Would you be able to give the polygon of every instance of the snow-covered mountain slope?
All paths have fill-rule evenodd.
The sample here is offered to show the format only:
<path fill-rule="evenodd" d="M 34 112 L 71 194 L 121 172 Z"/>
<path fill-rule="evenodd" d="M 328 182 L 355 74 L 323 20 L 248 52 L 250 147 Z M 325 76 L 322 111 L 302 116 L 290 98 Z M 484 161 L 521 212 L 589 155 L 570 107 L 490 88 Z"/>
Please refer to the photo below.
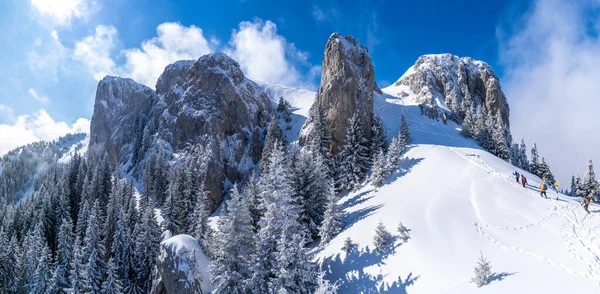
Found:
<path fill-rule="evenodd" d="M 0 204 L 5 200 L 9 203 L 18 200 L 32 192 L 36 180 L 48 167 L 57 162 L 64 163 L 76 153 L 80 155 L 86 153 L 89 137 L 85 134 L 69 134 L 50 142 L 42 141 L 29 144 L 15 149 L 0 157 Z"/>
<path fill-rule="evenodd" d="M 338 281 L 342 293 L 597 293 L 600 288 L 600 207 L 591 205 L 592 215 L 584 219 L 584 212 L 577 200 L 563 195 L 556 201 L 557 193 L 552 190 L 548 193 L 551 199 L 542 199 L 539 194 L 539 178 L 520 170 L 528 178 L 529 184 L 526 189 L 515 182 L 514 167 L 483 150 L 474 142 L 459 136 L 458 126 L 449 121 L 448 125 L 421 116 L 418 107 L 411 103 L 414 97 L 401 98 L 375 94 L 374 111 L 383 117 L 389 139 L 398 132 L 400 115 L 404 113 L 410 125 L 412 144 L 402 164 L 402 169 L 391 176 L 383 187 L 375 188 L 370 185 L 340 198 L 344 224 L 343 231 L 328 244 L 314 249 L 316 256 L 331 281 Z M 411 238 L 406 244 L 396 239 L 394 248 L 383 254 L 374 253 L 373 239 L 376 226 L 381 220 L 394 236 L 400 220 L 410 230 Z M 490 261 L 496 278 L 490 285 L 480 288 L 470 282 L 480 251 Z M 358 249 L 347 256 L 341 248 L 347 236 L 358 244 Z M 289 89 L 283 97 L 295 95 Z"/>

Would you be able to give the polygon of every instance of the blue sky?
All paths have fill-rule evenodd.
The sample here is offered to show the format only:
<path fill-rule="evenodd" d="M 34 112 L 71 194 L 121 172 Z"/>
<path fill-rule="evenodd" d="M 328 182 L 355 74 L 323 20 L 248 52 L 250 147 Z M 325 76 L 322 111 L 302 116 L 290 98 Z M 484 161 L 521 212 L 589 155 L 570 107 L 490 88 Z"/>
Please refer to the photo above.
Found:
<path fill-rule="evenodd" d="M 600 74 L 600 58 L 595 57 L 600 50 L 598 13 L 600 4 L 596 0 L 468 1 L 423 0 L 419 1 L 295 1 L 223 0 L 219 1 L 31 0 L 5 0 L 0 3 L 0 28 L 2 51 L 0 55 L 0 155 L 9 148 L 40 139 L 50 139 L 69 131 L 85 130 L 92 113 L 97 81 L 106 74 L 127 76 L 152 87 L 165 65 L 179 59 L 195 59 L 208 52 L 224 51 L 239 61 L 246 75 L 255 80 L 313 89 L 318 87 L 323 50 L 327 39 L 333 32 L 353 35 L 370 50 L 379 86 L 386 86 L 398 79 L 420 55 L 432 53 L 451 53 L 461 56 L 469 56 L 490 63 L 499 76 L 510 103 L 512 127 L 515 138 L 526 137 L 527 142 L 536 141 L 549 162 L 571 173 L 584 168 L 586 159 L 598 155 L 592 147 L 597 143 L 584 134 L 597 131 L 598 124 L 575 113 L 587 110 L 592 118 L 594 106 L 583 109 L 580 105 L 596 105 L 600 87 L 596 81 Z M 576 164 L 559 159 L 564 148 L 555 142 L 576 142 Z M 565 119 L 547 119 L 560 115 Z"/>

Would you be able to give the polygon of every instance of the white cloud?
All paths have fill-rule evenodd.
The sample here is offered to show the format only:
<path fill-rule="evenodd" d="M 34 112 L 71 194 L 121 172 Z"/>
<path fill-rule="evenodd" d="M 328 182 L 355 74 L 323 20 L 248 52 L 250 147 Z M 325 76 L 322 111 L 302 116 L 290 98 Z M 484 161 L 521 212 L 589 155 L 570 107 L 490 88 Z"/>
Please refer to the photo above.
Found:
<path fill-rule="evenodd" d="M 81 118 L 71 125 L 64 122 L 56 122 L 43 108 L 32 115 L 23 115 L 18 117 L 14 124 L 0 124 L 0 155 L 4 154 L 9 151 L 17 147 L 41 140 L 54 140 L 68 133 L 75 133 L 84 132 L 89 133 L 89 120 Z"/>
<path fill-rule="evenodd" d="M 49 101 L 48 97 L 47 97 L 43 95 L 39 95 L 35 89 L 31 88 L 29 88 L 28 91 L 29 94 L 37 101 L 43 104 L 48 103 Z"/>
<path fill-rule="evenodd" d="M 554 172 L 566 187 L 569 183 L 571 174 L 578 172 L 583 172 L 590 157 L 600 164 L 600 155 L 597 150 L 600 139 L 597 135 L 600 123 L 597 117 L 600 101 L 597 97 L 600 92 L 600 84 L 597 79 L 600 75 L 600 33 L 595 12 L 600 8 L 600 3 L 596 1 L 584 1 L 574 6 L 569 0 L 539 0 L 532 6 L 532 10 L 525 16 L 521 25 L 511 28 L 515 34 L 501 40 L 500 56 L 504 66 L 505 75 L 503 85 L 511 106 L 511 128 L 515 138 L 525 137 L 529 142 L 536 141 L 541 153 L 549 161 Z"/>
<path fill-rule="evenodd" d="M 119 51 L 115 49 L 118 42 L 117 31 L 113 26 L 100 26 L 96 27 L 95 33 L 77 42 L 73 51 L 73 59 L 82 64 L 87 72 L 91 74 L 98 81 L 108 74 L 129 77 L 152 88 L 154 87 L 158 78 L 166 66 L 176 61 L 185 59 L 194 60 L 206 54 L 217 50 L 220 42 L 215 37 L 206 38 L 200 28 L 193 26 L 187 27 L 177 23 L 162 23 L 157 28 L 157 36 L 141 43 L 140 48 L 131 48 Z M 293 43 L 288 43 L 284 37 L 277 34 L 277 26 L 271 21 L 256 20 L 252 22 L 241 22 L 238 29 L 233 31 L 228 46 L 222 49 L 233 58 L 239 62 L 244 72 L 248 77 L 257 81 L 282 84 L 304 88 L 315 89 L 314 81 L 320 72 L 320 66 L 311 65 L 308 61 L 308 54 L 296 48 Z M 124 57 L 124 61 L 121 65 L 115 62 L 115 52 L 120 52 Z M 53 33 L 53 39 L 58 41 L 58 36 Z M 302 73 L 299 68 L 306 69 L 306 74 Z"/>
<path fill-rule="evenodd" d="M 13 112 L 12 108 L 2 104 L 0 104 L 0 123 L 5 122 L 12 121 L 13 119 Z"/>
<path fill-rule="evenodd" d="M 292 43 L 288 43 L 284 37 L 277 34 L 277 27 L 273 22 L 269 21 L 256 20 L 253 22 L 241 22 L 238 30 L 233 31 L 229 44 L 232 47 L 225 51 L 233 58 L 239 62 L 245 74 L 251 79 L 263 82 L 272 83 L 276 83 L 293 86 L 306 87 L 311 87 L 310 82 L 306 80 L 297 68 L 297 65 L 307 65 L 307 53 L 298 50 Z"/>
<path fill-rule="evenodd" d="M 31 5 L 42 15 L 50 17 L 55 22 L 59 25 L 69 25 L 73 18 L 84 19 L 91 15 L 97 9 L 97 5 L 95 1 L 87 0 L 31 0 Z"/>
<path fill-rule="evenodd" d="M 117 31 L 113 26 L 108 26 L 100 25 L 96 27 L 94 35 L 89 36 L 76 43 L 73 53 L 73 59 L 83 64 L 87 71 L 91 73 L 94 79 L 99 80 L 107 75 L 115 72 L 115 63 L 111 56 L 111 53 L 115 46 L 115 42 Z"/>
<path fill-rule="evenodd" d="M 123 68 L 120 70 L 124 75 L 153 88 L 158 78 L 166 66 L 176 61 L 186 59 L 197 59 L 202 56 L 213 51 L 212 46 L 217 43 L 216 39 L 209 41 L 204 37 L 203 32 L 200 28 L 194 26 L 186 27 L 178 23 L 162 23 L 157 28 L 157 37 L 142 42 L 141 49 L 137 48 L 129 49 L 124 51 L 126 62 Z"/>
<path fill-rule="evenodd" d="M 52 30 L 50 34 L 53 39 L 53 40 L 58 41 L 59 41 L 59 37 L 57 32 L 56 30 Z"/>

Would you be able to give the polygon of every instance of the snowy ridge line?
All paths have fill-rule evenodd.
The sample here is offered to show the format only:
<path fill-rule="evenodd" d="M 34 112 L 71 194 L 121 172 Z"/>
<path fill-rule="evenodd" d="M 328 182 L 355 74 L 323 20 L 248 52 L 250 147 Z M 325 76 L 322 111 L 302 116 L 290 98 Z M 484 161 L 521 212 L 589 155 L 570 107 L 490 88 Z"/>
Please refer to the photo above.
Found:
<path fill-rule="evenodd" d="M 493 237 L 483 231 L 483 229 L 478 223 L 474 223 L 475 228 L 478 233 L 500 248 L 506 250 L 510 249 L 515 251 L 520 252 L 544 262 L 548 263 L 549 265 L 557 267 L 562 269 L 571 274 L 576 275 L 587 278 L 590 280 L 600 283 L 600 277 L 593 275 L 588 272 L 583 272 L 575 270 L 567 266 L 553 261 L 539 254 L 531 252 L 522 248 L 515 246 L 507 245 L 499 241 Z"/>

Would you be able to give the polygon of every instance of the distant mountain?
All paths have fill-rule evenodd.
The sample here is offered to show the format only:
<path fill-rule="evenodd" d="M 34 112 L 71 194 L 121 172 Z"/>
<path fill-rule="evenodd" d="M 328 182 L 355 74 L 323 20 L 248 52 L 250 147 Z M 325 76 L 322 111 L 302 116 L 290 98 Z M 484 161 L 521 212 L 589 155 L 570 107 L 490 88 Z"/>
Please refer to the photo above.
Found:
<path fill-rule="evenodd" d="M 0 157 L 0 205 L 5 202 L 10 203 L 18 200 L 32 192 L 37 178 L 41 174 L 49 167 L 58 162 L 65 162 L 76 153 L 81 155 L 87 151 L 88 137 L 84 134 L 69 134 L 56 140 L 49 142 L 44 141 L 32 143 L 15 149 Z"/>

